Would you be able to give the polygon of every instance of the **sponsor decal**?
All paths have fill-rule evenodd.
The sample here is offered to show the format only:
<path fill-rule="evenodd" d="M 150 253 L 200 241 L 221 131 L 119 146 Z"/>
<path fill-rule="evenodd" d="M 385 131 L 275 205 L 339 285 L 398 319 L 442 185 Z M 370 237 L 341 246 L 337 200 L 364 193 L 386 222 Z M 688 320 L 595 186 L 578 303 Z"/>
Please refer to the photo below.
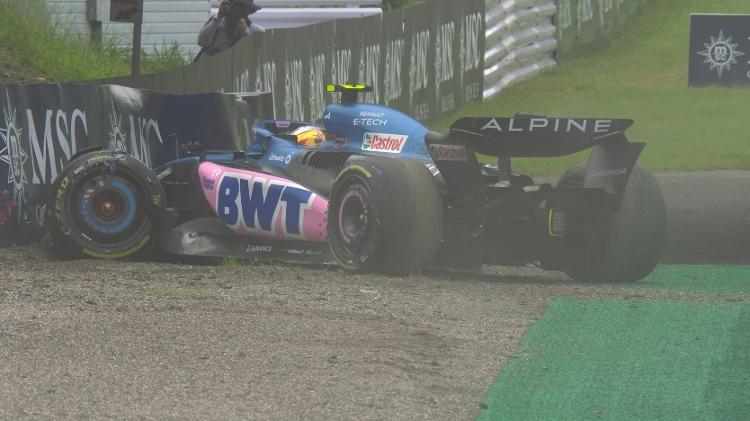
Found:
<path fill-rule="evenodd" d="M 285 129 L 290 127 L 292 123 L 291 121 L 276 121 L 276 127 L 279 128 Z"/>
<path fill-rule="evenodd" d="M 310 63 L 309 86 L 314 87 L 324 86 L 325 82 L 324 77 L 326 73 L 326 54 L 319 54 L 310 57 Z M 325 92 L 321 89 L 312 89 L 309 95 L 309 103 L 310 117 L 316 119 L 324 113 L 326 103 Z"/>
<path fill-rule="evenodd" d="M 258 63 L 256 73 L 255 90 L 259 92 L 273 92 L 276 86 L 276 78 L 278 73 L 277 70 L 276 63 L 272 61 L 268 61 L 266 62 Z"/>
<path fill-rule="evenodd" d="M 603 170 L 592 172 L 589 176 L 593 178 L 599 177 L 610 176 L 617 176 L 624 175 L 628 173 L 628 168 L 622 168 L 618 169 L 613 169 Z"/>
<path fill-rule="evenodd" d="M 109 148 L 118 151 L 126 152 L 151 168 L 151 157 L 150 144 L 154 141 L 158 141 L 159 144 L 163 144 L 163 139 L 160 132 L 159 122 L 153 119 L 130 115 L 127 116 L 127 125 L 123 124 L 123 118 L 117 111 L 114 101 L 112 104 L 112 111 L 109 116 L 109 122 L 110 126 L 109 135 Z"/>
<path fill-rule="evenodd" d="M 207 177 L 203 177 L 202 180 L 202 184 L 204 188 L 213 191 L 215 186 L 215 179 L 212 179 Z"/>
<path fill-rule="evenodd" d="M 356 119 L 353 119 L 353 126 L 386 126 L 388 122 L 388 119 L 366 118 L 360 118 Z"/>
<path fill-rule="evenodd" d="M 697 52 L 697 54 L 705 57 L 704 63 L 709 65 L 711 71 L 716 70 L 720 79 L 725 71 L 731 71 L 731 66 L 738 63 L 737 58 L 746 54 L 738 49 L 738 44 L 732 42 L 732 37 L 725 37 L 722 29 L 717 37 L 712 36 L 709 43 L 704 43 L 705 50 Z"/>
<path fill-rule="evenodd" d="M 425 164 L 426 167 L 434 177 L 441 173 L 440 172 L 436 165 L 432 164 Z"/>
<path fill-rule="evenodd" d="M 385 113 L 383 112 L 362 111 L 361 111 L 359 115 L 361 117 L 366 117 L 381 118 L 385 116 Z"/>
<path fill-rule="evenodd" d="M 285 94 L 283 99 L 285 112 L 285 116 L 293 120 L 304 120 L 304 99 L 302 93 L 304 75 L 303 62 L 299 59 L 286 61 L 284 82 Z"/>
<path fill-rule="evenodd" d="M 305 255 L 309 256 L 314 255 L 320 255 L 323 253 L 320 251 L 311 250 L 303 249 L 289 249 L 287 254 L 298 255 Z"/>
<path fill-rule="evenodd" d="M 326 120 L 330 120 L 331 116 L 331 112 L 329 112 L 325 114 L 324 119 Z"/>
<path fill-rule="evenodd" d="M 358 118 L 353 119 L 353 126 L 384 126 L 388 124 L 388 119 L 384 118 L 386 114 L 383 112 L 379 112 L 361 111 Z"/>
<path fill-rule="evenodd" d="M 244 228 L 247 232 L 272 235 L 276 234 L 279 227 L 286 237 L 302 238 L 304 231 L 304 212 L 311 208 L 316 195 L 309 190 L 283 182 L 262 177 L 239 174 L 225 173 L 221 179 L 217 193 L 217 211 L 220 218 L 227 226 L 234 228 Z M 281 222 L 281 227 L 276 226 Z"/>
<path fill-rule="evenodd" d="M 335 51 L 332 64 L 331 73 L 332 78 L 330 83 L 337 84 L 343 81 L 350 80 L 350 71 L 352 63 L 352 53 L 351 49 L 342 49 Z"/>
<path fill-rule="evenodd" d="M 585 133 L 593 130 L 594 133 L 606 133 L 610 131 L 612 124 L 612 120 L 606 119 L 583 119 L 551 118 L 542 118 L 527 118 L 491 119 L 479 130 L 494 130 L 501 132 L 532 133 L 536 131 L 543 131 L 557 133 L 565 133 L 576 132 Z"/>
<path fill-rule="evenodd" d="M 435 160 L 444 161 L 468 161 L 468 155 L 465 146 L 460 145 L 431 144 L 429 148 L 430 153 Z"/>
<path fill-rule="evenodd" d="M 245 252 L 248 253 L 262 252 L 267 253 L 272 252 L 274 246 L 270 245 L 265 245 L 251 244 L 246 246 Z"/>
<path fill-rule="evenodd" d="M 361 95 L 361 101 L 368 103 L 380 103 L 379 93 L 380 93 L 379 82 L 381 78 L 380 66 L 381 60 L 381 44 L 375 44 L 373 45 L 365 46 L 360 55 L 359 72 L 359 80 L 365 84 L 372 87 L 372 91 Z"/>
<path fill-rule="evenodd" d="M 20 208 L 23 201 L 25 187 L 28 182 L 24 168 L 25 164 L 29 157 L 21 146 L 23 129 L 19 127 L 17 117 L 17 112 L 11 103 L 9 95 L 6 91 L 8 102 L 8 108 L 4 110 L 5 128 L 0 130 L 0 138 L 3 143 L 0 149 L 0 162 L 9 165 L 7 181 L 8 185 L 13 187 L 14 195 L 14 201 Z"/>
<path fill-rule="evenodd" d="M 270 153 L 268 159 L 270 161 L 276 161 L 283 162 L 288 165 L 291 161 L 292 157 L 291 155 L 280 155 L 272 153 Z"/>
<path fill-rule="evenodd" d="M 384 100 L 387 106 L 391 101 L 401 98 L 403 91 L 402 68 L 402 64 L 405 54 L 405 39 L 394 39 L 389 41 L 386 47 L 385 70 L 384 86 L 385 94 Z"/>
<path fill-rule="evenodd" d="M 407 140 L 408 136 L 404 135 L 377 133 L 371 133 L 369 132 L 364 134 L 362 146 L 363 150 L 380 152 L 395 153 L 401 153 Z"/>

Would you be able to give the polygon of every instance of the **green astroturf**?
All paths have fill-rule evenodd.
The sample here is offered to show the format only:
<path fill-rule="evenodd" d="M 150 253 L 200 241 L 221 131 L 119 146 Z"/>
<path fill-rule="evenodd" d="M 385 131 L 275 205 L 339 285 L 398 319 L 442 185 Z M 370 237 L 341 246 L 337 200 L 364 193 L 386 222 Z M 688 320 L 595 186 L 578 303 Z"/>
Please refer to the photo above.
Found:
<path fill-rule="evenodd" d="M 625 420 L 750 419 L 750 304 L 717 304 L 659 301 L 557 299 L 552 302 L 544 317 L 525 333 L 516 358 L 510 360 L 484 399 L 486 406 L 478 420 L 620 419 Z"/>
<path fill-rule="evenodd" d="M 750 266 L 723 266 L 701 265 L 660 265 L 646 278 L 636 283 L 628 284 L 629 287 L 646 287 L 670 289 L 678 289 L 703 292 L 728 293 L 741 293 L 750 294 Z"/>

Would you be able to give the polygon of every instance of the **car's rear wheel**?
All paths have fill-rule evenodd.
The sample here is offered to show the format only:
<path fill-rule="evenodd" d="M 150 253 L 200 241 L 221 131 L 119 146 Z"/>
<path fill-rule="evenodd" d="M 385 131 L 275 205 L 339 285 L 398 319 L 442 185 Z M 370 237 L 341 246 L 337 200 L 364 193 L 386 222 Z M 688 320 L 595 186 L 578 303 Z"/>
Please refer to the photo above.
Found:
<path fill-rule="evenodd" d="M 567 264 L 565 271 L 572 279 L 589 282 L 599 281 L 608 282 L 632 282 L 640 280 L 649 274 L 658 263 L 663 251 L 666 229 L 666 212 L 662 193 L 653 175 L 646 170 L 636 166 L 632 172 L 622 200 L 621 206 L 611 214 L 600 218 L 593 218 L 584 225 L 590 231 L 585 235 L 574 236 L 578 241 L 570 246 L 575 247 L 577 257 Z M 583 187 L 585 168 L 575 167 L 567 171 L 560 179 L 558 187 L 568 189 Z"/>
<path fill-rule="evenodd" d="M 338 176 L 331 193 L 328 210 L 328 236 L 332 252 L 341 267 L 349 271 L 358 272 L 374 270 L 395 274 L 413 274 L 430 264 L 437 253 L 442 232 L 443 204 L 435 183 L 430 173 L 422 164 L 412 161 L 373 157 L 355 157 L 350 159 Z"/>
<path fill-rule="evenodd" d="M 118 152 L 100 151 L 83 155 L 70 163 L 63 169 L 53 185 L 52 212 L 50 227 L 54 248 L 67 257 L 76 257 L 84 255 L 100 258 L 120 258 L 129 256 L 143 249 L 151 242 L 153 228 L 150 209 L 153 205 L 160 206 L 164 196 L 164 192 L 150 169 L 132 157 Z"/>

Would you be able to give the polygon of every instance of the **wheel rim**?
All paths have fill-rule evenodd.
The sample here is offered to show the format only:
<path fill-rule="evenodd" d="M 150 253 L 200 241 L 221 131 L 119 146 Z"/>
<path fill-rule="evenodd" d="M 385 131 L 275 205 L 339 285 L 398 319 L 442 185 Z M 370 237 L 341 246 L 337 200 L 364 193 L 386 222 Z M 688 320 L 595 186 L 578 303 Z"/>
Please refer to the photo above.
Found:
<path fill-rule="evenodd" d="M 362 194 L 356 190 L 351 190 L 346 193 L 341 202 L 339 213 L 339 228 L 342 238 L 348 249 L 354 253 L 360 252 L 369 237 L 368 220 L 368 212 Z"/>
<path fill-rule="evenodd" d="M 84 238 L 88 242 L 95 246 L 110 249 L 126 246 L 135 238 L 140 237 L 143 230 L 148 228 L 148 222 L 145 208 L 139 188 L 130 178 L 123 174 L 112 174 L 104 172 L 86 177 L 74 186 L 69 207 L 72 223 Z"/>
<path fill-rule="evenodd" d="M 332 197 L 332 220 L 329 220 L 329 240 L 333 251 L 340 263 L 350 266 L 357 266 L 368 260 L 374 248 L 376 232 L 375 223 L 370 192 L 365 182 L 358 176 L 350 176 L 350 180 L 344 180 Z"/>

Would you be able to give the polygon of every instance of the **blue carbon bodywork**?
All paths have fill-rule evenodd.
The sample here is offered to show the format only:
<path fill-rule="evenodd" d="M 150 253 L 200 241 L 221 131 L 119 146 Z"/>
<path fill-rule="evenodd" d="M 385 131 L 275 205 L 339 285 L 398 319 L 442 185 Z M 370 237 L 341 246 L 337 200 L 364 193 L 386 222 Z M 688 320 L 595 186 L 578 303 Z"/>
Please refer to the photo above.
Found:
<path fill-rule="evenodd" d="M 259 163 L 285 169 L 297 154 L 317 150 L 348 152 L 361 155 L 378 155 L 411 159 L 426 163 L 433 163 L 423 139 L 429 130 L 417 121 L 403 113 L 377 104 L 353 103 L 355 104 L 329 104 L 325 110 L 321 123 L 308 123 L 314 126 L 322 127 L 329 133 L 346 139 L 346 143 L 334 141 L 325 141 L 313 147 L 305 147 L 278 136 L 266 128 L 270 124 L 275 124 L 273 120 L 258 121 L 253 125 L 254 141 L 247 151 L 248 157 L 257 159 Z M 399 153 L 373 151 L 365 149 L 363 145 L 366 134 L 406 136 L 406 141 Z"/>

